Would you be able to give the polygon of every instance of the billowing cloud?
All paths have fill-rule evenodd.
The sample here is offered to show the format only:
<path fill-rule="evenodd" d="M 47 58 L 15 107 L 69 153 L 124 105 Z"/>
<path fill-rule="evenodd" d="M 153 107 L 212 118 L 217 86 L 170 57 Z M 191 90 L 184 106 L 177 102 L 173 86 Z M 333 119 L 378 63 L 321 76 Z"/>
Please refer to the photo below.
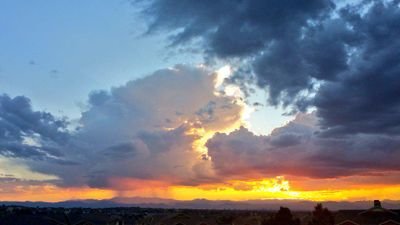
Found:
<path fill-rule="evenodd" d="M 397 60 L 400 56 L 400 27 L 397 22 L 400 18 L 400 7 L 395 1 L 390 3 L 375 2 L 363 16 L 358 16 L 354 13 L 354 9 L 343 10 L 343 16 L 347 21 L 347 26 L 352 27 L 353 32 L 360 37 L 357 45 L 349 50 L 351 54 L 348 58 L 348 68 L 338 75 L 336 81 L 328 82 L 321 87 L 314 100 L 314 104 L 318 109 L 318 115 L 324 119 L 322 124 L 329 129 L 329 133 L 337 134 L 360 133 L 372 133 L 399 134 L 400 129 L 399 124 L 400 101 L 398 97 L 400 93 L 400 68 Z"/>
<path fill-rule="evenodd" d="M 200 45 L 207 57 L 229 60 L 239 63 L 238 75 L 246 78 L 241 82 L 247 82 L 255 77 L 253 81 L 260 87 L 268 91 L 270 104 L 287 106 L 301 111 L 311 107 L 316 107 L 326 135 L 342 135 L 352 133 L 399 133 L 399 115 L 400 101 L 398 97 L 400 88 L 399 76 L 400 72 L 398 60 L 400 53 L 400 29 L 398 23 L 400 19 L 400 6 L 396 0 L 382 1 L 279 1 L 271 0 L 249 1 L 185 1 L 184 3 L 176 1 L 151 0 L 143 12 L 149 18 L 149 32 L 169 31 L 173 46 L 186 46 L 191 47 Z"/>
<path fill-rule="evenodd" d="M 206 144 L 213 162 L 213 167 L 219 175 L 233 179 L 256 178 L 283 175 L 316 178 L 334 178 L 358 175 L 365 176 L 375 176 L 385 179 L 380 173 L 391 171 L 399 171 L 400 167 L 397 161 L 400 156 L 400 137 L 382 134 L 360 134 L 338 137 L 326 137 L 322 136 L 315 113 L 311 114 L 299 114 L 296 119 L 284 126 L 276 129 L 268 136 L 257 136 L 243 128 L 229 134 L 217 134 Z"/>
<path fill-rule="evenodd" d="M 172 68 L 160 70 L 142 79 L 131 81 L 122 86 L 113 88 L 109 91 L 95 91 L 90 94 L 88 109 L 82 113 L 77 130 L 71 133 L 71 140 L 63 147 L 64 159 L 74 163 L 68 164 L 56 164 L 32 161 L 28 163 L 32 169 L 44 173 L 50 171 L 61 179 L 60 185 L 75 186 L 88 184 L 93 187 L 107 187 L 114 186 L 119 189 L 117 180 L 155 180 L 175 184 L 195 184 L 214 179 L 211 163 L 204 148 L 203 144 L 214 132 L 225 132 L 236 128 L 243 124 L 244 103 L 236 96 L 227 94 L 218 90 L 224 90 L 218 80 L 220 75 L 201 66 L 195 67 L 180 65 Z"/>

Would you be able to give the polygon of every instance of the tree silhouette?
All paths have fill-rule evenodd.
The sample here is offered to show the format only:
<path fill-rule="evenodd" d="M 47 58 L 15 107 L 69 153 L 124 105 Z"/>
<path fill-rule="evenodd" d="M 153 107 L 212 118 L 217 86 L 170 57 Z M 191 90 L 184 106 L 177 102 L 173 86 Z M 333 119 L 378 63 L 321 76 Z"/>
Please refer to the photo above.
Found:
<path fill-rule="evenodd" d="M 274 216 L 267 220 L 262 221 L 262 225 L 300 225 L 300 220 L 298 219 L 293 218 L 293 216 L 289 208 L 284 207 L 280 207 L 279 211 Z"/>
<path fill-rule="evenodd" d="M 63 222 L 56 220 L 52 218 L 47 218 L 52 224 L 57 225 L 85 225 L 90 223 L 86 221 L 80 221 L 76 223 L 72 223 L 67 214 L 65 213 L 63 213 L 64 219 L 65 221 Z"/>
<path fill-rule="evenodd" d="M 323 207 L 322 204 L 317 204 L 315 207 L 313 212 L 312 213 L 312 219 L 309 223 L 309 225 L 333 225 L 334 223 L 334 218 L 332 214 L 328 209 Z"/>
<path fill-rule="evenodd" d="M 216 224 L 231 224 L 233 222 L 234 218 L 233 216 L 223 215 L 219 217 L 218 217 L 216 222 L 218 223 Z"/>

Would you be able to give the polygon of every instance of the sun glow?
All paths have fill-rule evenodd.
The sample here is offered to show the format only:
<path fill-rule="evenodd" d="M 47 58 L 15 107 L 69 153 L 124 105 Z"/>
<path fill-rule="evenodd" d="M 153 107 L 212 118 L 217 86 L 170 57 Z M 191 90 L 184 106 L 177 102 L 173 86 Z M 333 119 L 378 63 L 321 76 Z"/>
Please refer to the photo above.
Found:
<path fill-rule="evenodd" d="M 276 199 L 322 201 L 349 201 L 372 200 L 368 198 L 385 199 L 400 199 L 400 185 L 367 185 L 360 187 L 349 187 L 348 189 L 328 187 L 321 187 L 320 189 L 309 191 L 290 186 L 290 181 L 281 176 L 273 178 L 268 178 L 256 180 L 233 180 L 222 183 L 206 184 L 195 186 L 172 185 L 167 183 L 142 181 L 132 180 L 133 184 L 128 180 L 124 181 L 122 186 L 126 189 L 116 191 L 105 189 L 97 189 L 85 187 L 77 188 L 63 188 L 52 185 L 30 186 L 24 186 L 15 187 L 13 191 L 5 193 L 0 189 L 1 196 L 0 200 L 7 201 L 40 201 L 44 199 L 50 202 L 62 201 L 72 199 L 106 199 L 116 197 L 132 197 L 139 196 L 145 198 L 163 198 L 179 200 L 190 200 L 197 199 L 242 201 L 247 200 L 272 200 Z"/>
<path fill-rule="evenodd" d="M 180 200 L 190 200 L 199 198 L 203 198 L 211 200 L 232 200 L 236 201 L 253 200 L 272 200 L 276 199 L 289 200 L 329 201 L 349 201 L 372 200 L 368 198 L 389 199 L 400 199 L 400 185 L 378 186 L 368 186 L 357 188 L 343 189 L 327 188 L 319 190 L 310 191 L 304 190 L 292 190 L 288 181 L 281 178 L 273 178 L 271 179 L 267 179 L 248 181 L 230 181 L 223 184 L 205 185 L 196 187 L 180 186 L 176 186 L 170 187 L 170 194 L 172 198 Z"/>

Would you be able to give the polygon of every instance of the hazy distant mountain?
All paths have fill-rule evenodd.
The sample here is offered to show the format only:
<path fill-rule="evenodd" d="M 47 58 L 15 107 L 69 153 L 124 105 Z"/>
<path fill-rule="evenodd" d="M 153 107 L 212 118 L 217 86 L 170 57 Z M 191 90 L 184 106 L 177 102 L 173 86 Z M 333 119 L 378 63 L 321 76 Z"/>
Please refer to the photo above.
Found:
<path fill-rule="evenodd" d="M 120 197 L 106 200 L 74 200 L 54 203 L 44 202 L 0 202 L 0 204 L 9 205 L 16 205 L 34 207 L 81 207 L 96 208 L 119 207 L 132 207 L 155 208 L 181 208 L 204 209 L 255 209 L 276 210 L 281 206 L 288 207 L 293 210 L 311 210 L 318 203 L 312 201 L 290 200 L 260 200 L 238 201 L 221 200 L 217 201 L 202 199 L 198 199 L 187 201 L 180 201 L 171 199 L 132 197 L 134 198 L 123 198 Z M 322 204 L 332 210 L 347 209 L 366 209 L 372 207 L 372 201 L 339 202 L 327 201 Z M 396 209 L 400 209 L 400 201 L 385 200 L 381 202 L 385 208 Z"/>

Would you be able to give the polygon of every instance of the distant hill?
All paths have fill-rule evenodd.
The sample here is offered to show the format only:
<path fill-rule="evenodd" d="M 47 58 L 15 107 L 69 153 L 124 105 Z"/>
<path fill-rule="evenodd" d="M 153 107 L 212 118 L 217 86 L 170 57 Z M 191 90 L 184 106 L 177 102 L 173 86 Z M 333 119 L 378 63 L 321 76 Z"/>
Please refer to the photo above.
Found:
<path fill-rule="evenodd" d="M 6 201 L 0 202 L 0 205 L 15 205 L 31 207 L 62 207 L 71 208 L 75 207 L 92 208 L 128 207 L 157 208 L 173 208 L 196 209 L 252 209 L 275 210 L 279 209 L 280 206 L 288 207 L 293 210 L 311 210 L 319 202 L 295 200 L 259 200 L 237 201 L 221 200 L 215 201 L 203 199 L 198 199 L 187 201 L 180 201 L 171 199 L 134 197 L 132 198 L 116 198 L 104 200 L 75 200 L 51 203 L 49 202 L 16 202 Z M 372 205 L 372 201 L 362 201 L 348 202 L 342 201 L 338 202 L 330 201 L 322 202 L 324 206 L 332 210 L 347 209 L 369 209 Z M 396 209 L 400 208 L 400 201 L 384 200 L 383 199 L 382 204 L 385 208 L 392 209 Z"/>

